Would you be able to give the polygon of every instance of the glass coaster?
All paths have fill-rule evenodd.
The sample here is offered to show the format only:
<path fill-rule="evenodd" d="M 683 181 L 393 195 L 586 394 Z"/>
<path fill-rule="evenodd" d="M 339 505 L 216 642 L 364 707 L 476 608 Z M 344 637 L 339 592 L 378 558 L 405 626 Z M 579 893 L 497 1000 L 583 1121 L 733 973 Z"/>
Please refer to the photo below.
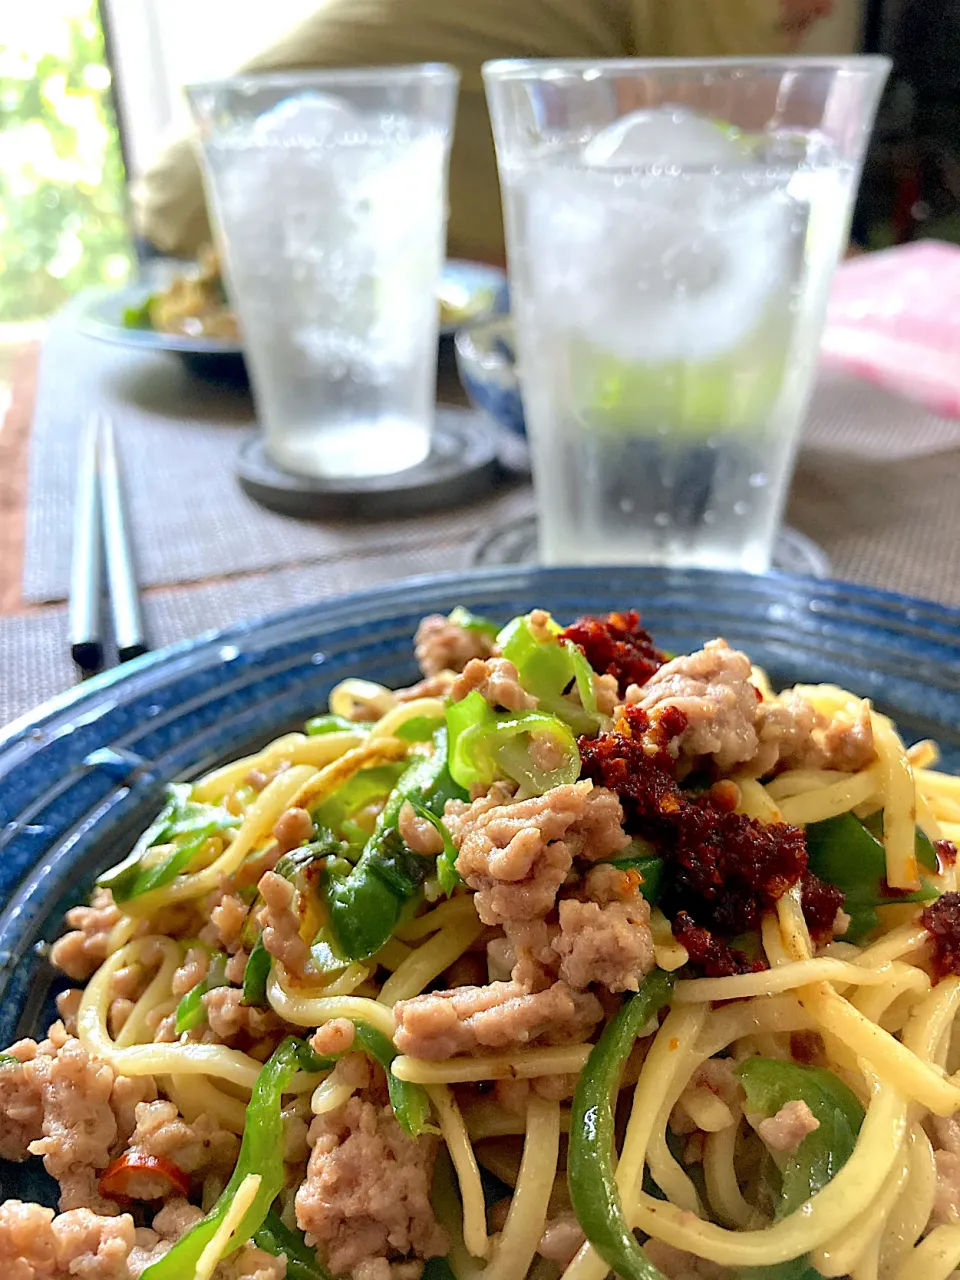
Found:
<path fill-rule="evenodd" d="M 472 502 L 491 490 L 498 478 L 500 431 L 477 412 L 441 405 L 436 412 L 431 453 L 421 464 L 391 475 L 350 478 L 299 477 L 276 466 L 269 457 L 260 431 L 248 437 L 240 448 L 236 474 L 244 492 L 258 503 L 281 514 L 310 519 L 354 518 L 383 519 L 413 515 Z"/>
<path fill-rule="evenodd" d="M 471 563 L 480 567 L 508 565 L 530 565 L 538 563 L 537 524 L 535 515 L 515 520 L 483 536 L 474 546 Z M 829 577 L 830 563 L 826 553 L 804 534 L 785 526 L 777 535 L 773 553 L 773 568 L 782 572 L 820 578 Z"/>

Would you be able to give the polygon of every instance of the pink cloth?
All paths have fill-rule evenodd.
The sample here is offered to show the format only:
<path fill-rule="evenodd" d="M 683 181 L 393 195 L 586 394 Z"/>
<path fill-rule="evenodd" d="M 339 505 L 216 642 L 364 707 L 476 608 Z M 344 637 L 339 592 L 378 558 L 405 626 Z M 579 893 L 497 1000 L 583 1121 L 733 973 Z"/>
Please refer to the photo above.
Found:
<path fill-rule="evenodd" d="M 960 247 L 935 241 L 922 241 L 849 260 L 839 268 L 832 288 L 822 349 L 824 360 L 895 392 L 914 398 L 942 417 L 960 418 Z"/>

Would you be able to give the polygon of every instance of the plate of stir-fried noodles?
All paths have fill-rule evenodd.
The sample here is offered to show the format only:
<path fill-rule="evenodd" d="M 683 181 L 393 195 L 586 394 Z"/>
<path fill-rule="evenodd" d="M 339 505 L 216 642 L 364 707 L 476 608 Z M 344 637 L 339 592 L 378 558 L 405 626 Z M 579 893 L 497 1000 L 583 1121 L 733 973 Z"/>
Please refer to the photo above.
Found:
<path fill-rule="evenodd" d="M 944 1280 L 960 1267 L 960 614 L 915 600 L 806 580 L 619 569 L 504 572 L 412 581 L 176 647 L 54 702 L 0 738 L 0 962 L 0 1259 L 13 1279 L 278 1280 L 572 1280 L 755 1277 L 759 1280 Z"/>

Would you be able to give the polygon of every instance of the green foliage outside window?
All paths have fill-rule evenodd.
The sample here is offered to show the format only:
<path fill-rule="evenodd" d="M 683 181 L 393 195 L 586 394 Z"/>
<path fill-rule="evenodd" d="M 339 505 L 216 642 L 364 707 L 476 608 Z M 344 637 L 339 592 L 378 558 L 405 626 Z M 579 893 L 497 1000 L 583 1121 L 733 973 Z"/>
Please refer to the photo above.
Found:
<path fill-rule="evenodd" d="M 133 258 L 125 202 L 124 173 L 96 0 L 31 0 L 6 5 L 0 29 L 0 323 L 29 321 L 52 313 L 80 288 L 97 284 L 115 284 L 125 279 Z"/>

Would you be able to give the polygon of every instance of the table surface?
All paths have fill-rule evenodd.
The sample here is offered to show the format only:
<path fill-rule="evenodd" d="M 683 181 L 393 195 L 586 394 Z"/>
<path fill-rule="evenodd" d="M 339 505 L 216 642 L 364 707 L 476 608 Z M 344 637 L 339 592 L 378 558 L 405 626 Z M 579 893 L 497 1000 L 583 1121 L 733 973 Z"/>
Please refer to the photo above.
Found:
<path fill-rule="evenodd" d="M 917 405 L 841 375 L 823 373 L 805 427 L 786 519 L 825 548 L 837 577 L 922 596 L 953 605 L 960 605 L 960 559 L 952 551 L 960 539 L 960 423 L 936 418 Z M 155 433 L 154 448 L 194 437 L 177 434 L 185 418 L 209 423 L 217 413 L 217 397 L 209 388 L 193 391 L 169 357 L 149 357 L 156 365 L 135 367 L 141 385 L 149 373 L 149 397 L 118 405 L 116 387 L 143 357 L 108 351 L 87 338 L 75 376 L 59 359 L 74 337 L 41 367 L 38 396 L 39 343 L 24 345 L 12 363 L 11 392 L 0 428 L 0 673 L 0 725 L 68 686 L 74 679 L 66 642 L 66 611 L 61 574 L 52 576 L 47 593 L 23 590 L 29 524 L 34 569 L 48 547 L 50 529 L 57 533 L 61 553 L 73 493 L 48 484 L 50 470 L 72 471 L 49 432 L 50 420 L 76 397 L 76 413 L 97 403 L 114 415 L 138 414 L 138 445 Z M 202 554 L 175 568 L 151 549 L 152 572 L 143 597 L 147 623 L 155 646 L 331 594 L 415 573 L 466 568 L 479 533 L 532 507 L 528 486 L 515 486 L 508 494 L 445 517 L 375 534 L 359 525 L 353 535 L 334 525 L 308 535 L 297 521 L 281 527 L 282 554 L 246 560 L 255 567 L 205 573 Z M 233 501 L 226 461 L 218 493 Z M 264 515 L 251 506 L 247 518 L 254 526 Z M 459 389 L 449 385 L 442 398 L 456 399 Z M 194 409 L 197 395 L 205 402 L 203 414 Z M 55 324 L 47 340 L 50 356 Z"/>

